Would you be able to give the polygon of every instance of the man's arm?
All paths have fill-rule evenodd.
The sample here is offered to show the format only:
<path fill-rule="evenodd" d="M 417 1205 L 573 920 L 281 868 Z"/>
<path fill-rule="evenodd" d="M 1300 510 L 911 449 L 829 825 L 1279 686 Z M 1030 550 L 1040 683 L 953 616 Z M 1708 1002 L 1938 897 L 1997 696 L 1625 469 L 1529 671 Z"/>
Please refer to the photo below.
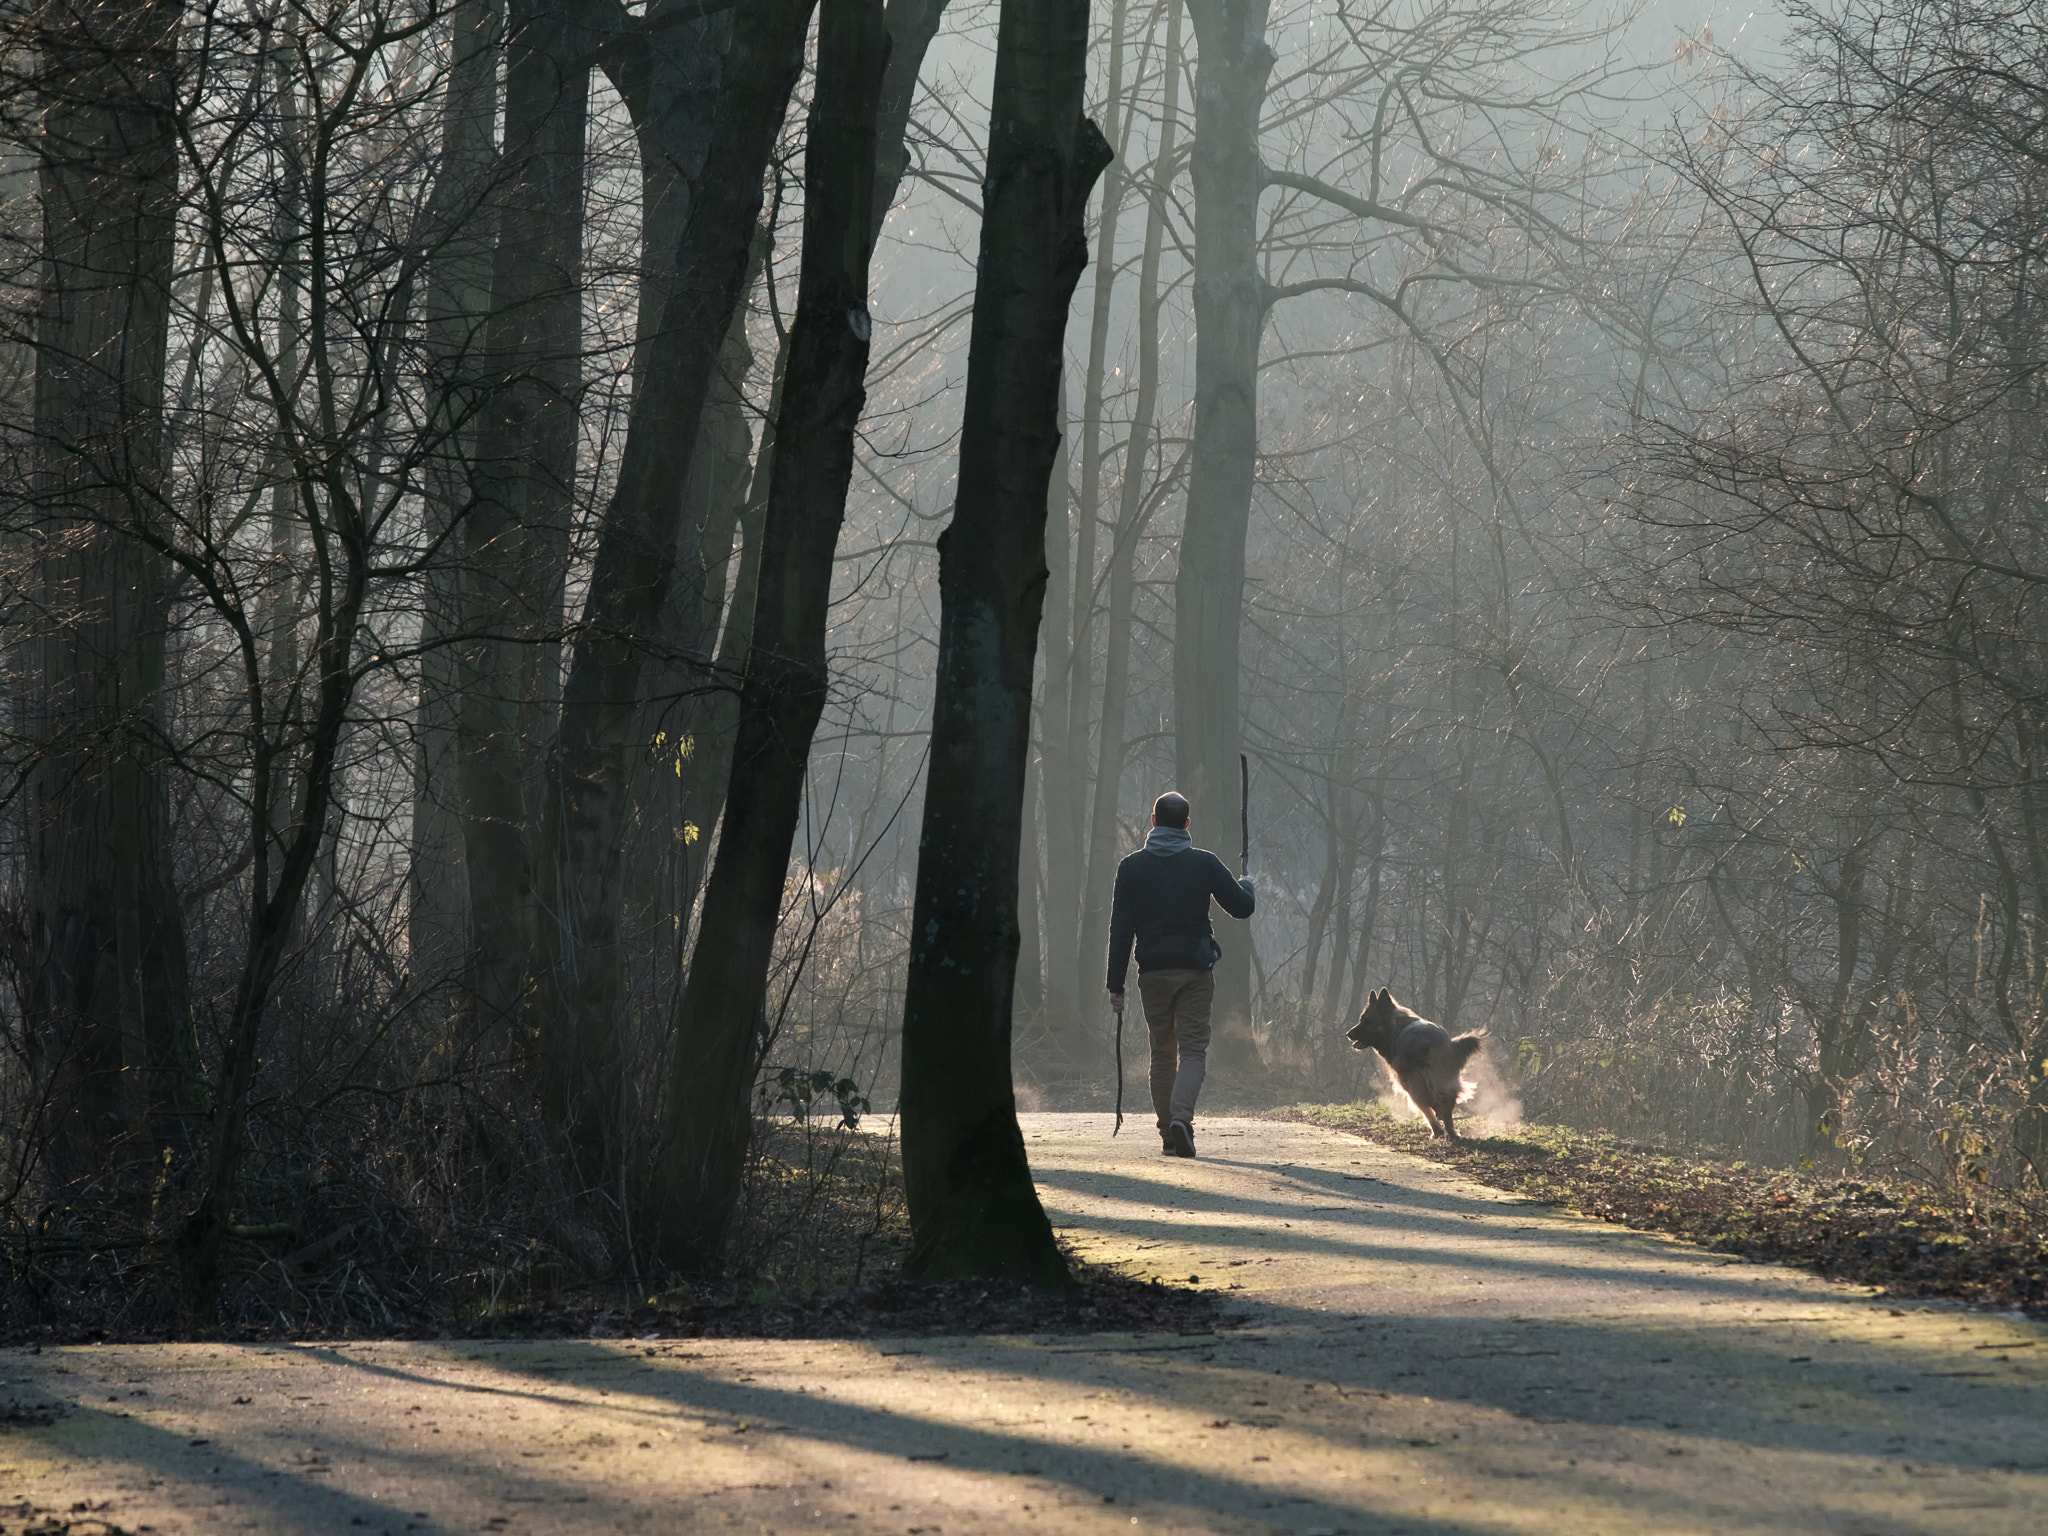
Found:
<path fill-rule="evenodd" d="M 1134 930 L 1130 899 L 1121 862 L 1115 876 L 1108 948 L 1107 988 L 1114 998 L 1123 994 L 1134 938 Z"/>
<path fill-rule="evenodd" d="M 1256 899 L 1252 882 L 1249 876 L 1240 879 L 1230 876 L 1227 865 L 1211 854 L 1211 893 L 1227 915 L 1240 919 L 1248 919 L 1256 909 Z"/>

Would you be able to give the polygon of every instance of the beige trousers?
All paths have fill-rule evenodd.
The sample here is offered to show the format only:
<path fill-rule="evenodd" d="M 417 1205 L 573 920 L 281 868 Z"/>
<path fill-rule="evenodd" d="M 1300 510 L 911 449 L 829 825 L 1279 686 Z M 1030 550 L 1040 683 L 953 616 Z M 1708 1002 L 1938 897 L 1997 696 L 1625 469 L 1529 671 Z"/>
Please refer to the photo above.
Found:
<path fill-rule="evenodd" d="M 1162 969 L 1140 975 L 1139 985 L 1151 1046 L 1150 1089 L 1162 1136 L 1173 1120 L 1192 1126 L 1194 1109 L 1205 1075 L 1207 1049 L 1210 1041 L 1214 978 L 1209 969 Z"/>

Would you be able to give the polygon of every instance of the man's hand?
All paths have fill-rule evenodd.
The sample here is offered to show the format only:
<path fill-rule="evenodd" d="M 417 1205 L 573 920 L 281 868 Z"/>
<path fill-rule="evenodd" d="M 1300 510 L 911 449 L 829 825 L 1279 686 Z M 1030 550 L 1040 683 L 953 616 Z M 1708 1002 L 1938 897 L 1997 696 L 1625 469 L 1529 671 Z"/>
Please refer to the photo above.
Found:
<path fill-rule="evenodd" d="M 1247 874 L 1240 878 L 1239 884 L 1248 894 L 1255 895 L 1254 879 Z"/>
<path fill-rule="evenodd" d="M 1109 996 L 1110 1006 L 1114 1012 L 1120 1016 L 1124 1012 L 1125 1000 L 1125 994 L 1121 991 L 1110 991 Z"/>

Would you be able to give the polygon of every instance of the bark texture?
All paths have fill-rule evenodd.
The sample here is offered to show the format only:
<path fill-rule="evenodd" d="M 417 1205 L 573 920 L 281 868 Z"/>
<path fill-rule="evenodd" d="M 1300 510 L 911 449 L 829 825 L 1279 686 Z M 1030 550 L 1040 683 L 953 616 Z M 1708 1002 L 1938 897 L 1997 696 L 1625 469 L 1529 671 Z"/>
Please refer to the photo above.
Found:
<path fill-rule="evenodd" d="M 931 756 L 922 825 L 905 1008 L 901 1105 L 906 1193 L 914 1234 L 907 1271 L 920 1276 L 1006 1276 L 1048 1286 L 1071 1284 L 1032 1182 L 1016 1117 L 1010 1058 L 1022 801 L 1029 750 L 1033 670 L 1046 583 L 1045 528 L 1047 487 L 1059 444 L 1058 396 L 1070 296 L 1086 262 L 1085 206 L 1110 150 L 1083 110 L 1088 14 L 1087 0 L 1005 0 L 1000 19 L 955 516 L 940 540 L 941 615 Z"/>
<path fill-rule="evenodd" d="M 819 30 L 817 87 L 806 138 L 804 243 L 763 538 L 762 578 L 757 590 L 728 792 L 672 1063 L 661 1177 L 660 1251 L 669 1264 L 686 1271 L 711 1269 L 723 1252 L 749 1140 L 750 1095 L 767 1024 L 768 971 L 782 905 L 789 853 L 803 799 L 811 742 L 829 687 L 826 640 L 835 550 L 849 485 L 871 333 L 866 303 L 877 111 L 886 43 L 880 0 L 823 0 Z"/>
<path fill-rule="evenodd" d="M 45 617 L 29 727 L 37 752 L 27 787 L 28 1050 L 41 1082 L 58 1176 L 79 1175 L 104 1164 L 114 1140 L 142 1110 L 159 1138 L 182 1139 L 194 1065 L 182 922 L 170 871 L 159 718 L 168 613 L 168 571 L 150 543 L 164 514 L 163 403 L 177 180 L 174 128 L 177 3 L 49 3 L 38 17 L 36 83 L 42 107 L 40 194 L 44 264 L 36 318 L 34 403 L 39 599 Z"/>

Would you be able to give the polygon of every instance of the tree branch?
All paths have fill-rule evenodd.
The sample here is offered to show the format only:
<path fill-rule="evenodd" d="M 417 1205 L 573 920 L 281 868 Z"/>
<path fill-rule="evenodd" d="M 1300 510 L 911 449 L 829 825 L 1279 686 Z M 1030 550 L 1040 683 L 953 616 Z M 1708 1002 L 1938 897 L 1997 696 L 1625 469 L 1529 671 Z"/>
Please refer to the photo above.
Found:
<path fill-rule="evenodd" d="M 1370 219 L 1432 234 L 1452 236 L 1456 231 L 1382 203 L 1360 198 L 1311 176 L 1261 165 L 1262 186 L 1281 186 L 1306 193 L 1345 210 L 1362 219 Z"/>

